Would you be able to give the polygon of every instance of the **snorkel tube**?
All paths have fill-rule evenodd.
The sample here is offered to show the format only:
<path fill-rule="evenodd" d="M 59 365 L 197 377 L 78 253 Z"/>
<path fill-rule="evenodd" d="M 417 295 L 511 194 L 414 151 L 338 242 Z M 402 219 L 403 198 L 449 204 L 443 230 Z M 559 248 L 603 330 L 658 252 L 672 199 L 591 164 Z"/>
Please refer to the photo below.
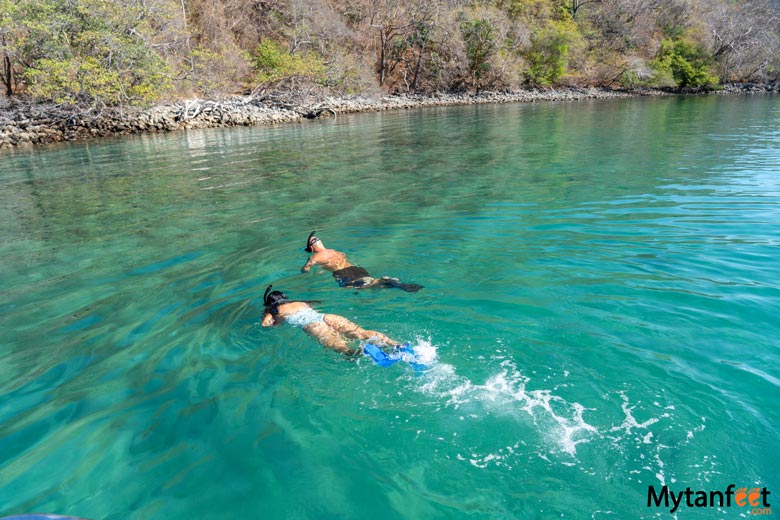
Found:
<path fill-rule="evenodd" d="M 265 306 L 267 307 L 269 306 L 268 299 L 268 295 L 271 290 L 273 286 L 271 285 L 269 285 L 266 289 L 264 294 L 263 301 Z"/>
<path fill-rule="evenodd" d="M 307 239 L 305 250 L 307 252 L 312 252 L 311 246 L 318 240 L 315 236 L 316 231 L 312 231 Z"/>
<path fill-rule="evenodd" d="M 265 291 L 263 300 L 267 312 L 275 317 L 278 316 L 278 306 L 284 303 L 288 303 L 289 301 L 286 295 L 280 291 L 271 291 L 273 286 L 269 285 Z"/>

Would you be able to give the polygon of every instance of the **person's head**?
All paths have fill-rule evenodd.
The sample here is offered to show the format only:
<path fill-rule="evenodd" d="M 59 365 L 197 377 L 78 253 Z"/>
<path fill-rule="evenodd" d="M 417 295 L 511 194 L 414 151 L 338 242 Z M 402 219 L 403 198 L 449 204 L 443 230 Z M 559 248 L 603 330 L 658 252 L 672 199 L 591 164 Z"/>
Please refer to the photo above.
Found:
<path fill-rule="evenodd" d="M 316 231 L 312 231 L 309 236 L 306 243 L 305 252 L 313 252 L 318 246 L 323 247 L 322 242 L 319 238 L 315 236 Z"/>
<path fill-rule="evenodd" d="M 269 285 L 265 290 L 264 299 L 265 310 L 273 316 L 278 315 L 278 306 L 289 301 L 286 295 L 280 291 L 271 291 L 273 285 Z"/>

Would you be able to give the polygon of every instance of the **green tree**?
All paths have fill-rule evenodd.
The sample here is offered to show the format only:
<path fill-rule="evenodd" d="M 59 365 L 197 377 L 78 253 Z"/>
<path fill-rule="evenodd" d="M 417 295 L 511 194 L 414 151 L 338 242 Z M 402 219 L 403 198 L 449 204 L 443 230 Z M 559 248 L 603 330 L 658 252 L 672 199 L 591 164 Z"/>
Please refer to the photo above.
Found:
<path fill-rule="evenodd" d="M 515 18 L 520 18 L 529 21 L 536 20 L 534 21 L 543 22 L 552 17 L 556 8 L 564 6 L 563 1 L 537 0 L 496 0 L 497 6 L 505 10 L 510 17 Z"/>
<path fill-rule="evenodd" d="M 695 87 L 713 88 L 719 84 L 718 78 L 712 71 L 713 58 L 703 47 L 692 40 L 683 36 L 675 39 L 667 38 L 663 39 L 659 55 L 654 64 L 659 77 L 666 73 L 670 73 L 677 85 L 682 88 Z"/>
<path fill-rule="evenodd" d="M 475 85 L 479 85 L 481 80 L 486 76 L 490 69 L 490 60 L 497 51 L 496 33 L 495 29 L 489 20 L 483 19 L 473 19 L 461 23 L 461 32 L 465 46 L 469 69 L 469 75 Z"/>
<path fill-rule="evenodd" d="M 264 39 L 255 51 L 253 59 L 254 65 L 257 72 L 256 79 L 259 84 L 274 84 L 286 79 L 302 79 L 317 82 L 321 82 L 324 78 L 325 67 L 321 60 L 311 52 L 305 55 L 289 53 L 283 45 L 270 39 Z"/>
<path fill-rule="evenodd" d="M 122 104 L 156 99 L 170 85 L 168 65 L 153 48 L 152 18 L 144 11 L 145 5 L 115 0 L 21 0 L 15 6 L 12 30 L 5 30 L 4 56 L 10 58 L 12 70 L 18 69 L 27 91 L 34 96 L 67 103 L 84 102 L 103 104 Z"/>
<path fill-rule="evenodd" d="M 15 47 L 16 37 L 18 30 L 17 18 L 18 2 L 11 0 L 0 0 L 0 53 L 2 56 L 2 82 L 5 87 L 5 92 L 8 97 L 13 94 L 15 86 L 15 73 L 14 64 L 16 51 Z"/>
<path fill-rule="evenodd" d="M 410 90 L 413 93 L 417 91 L 419 79 L 423 68 L 423 61 L 427 47 L 431 43 L 435 28 L 430 19 L 421 19 L 419 20 L 414 20 L 411 26 L 411 30 L 406 40 L 410 48 L 413 49 L 414 55 L 413 75 Z"/>
<path fill-rule="evenodd" d="M 541 28 L 534 31 L 531 37 L 531 45 L 527 55 L 529 63 L 529 69 L 526 74 L 527 81 L 532 84 L 545 86 L 557 83 L 566 72 L 567 62 L 570 46 L 579 40 L 580 36 L 577 25 L 569 18 L 557 21 L 551 21 Z"/>

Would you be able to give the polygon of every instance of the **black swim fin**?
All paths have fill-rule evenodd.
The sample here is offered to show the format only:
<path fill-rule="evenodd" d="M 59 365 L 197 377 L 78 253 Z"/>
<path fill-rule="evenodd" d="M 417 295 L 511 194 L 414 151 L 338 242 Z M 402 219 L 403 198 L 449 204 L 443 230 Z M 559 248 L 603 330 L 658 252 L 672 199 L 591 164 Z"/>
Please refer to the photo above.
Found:
<path fill-rule="evenodd" d="M 424 287 L 418 284 L 408 283 L 403 283 L 399 281 L 394 279 L 389 279 L 388 286 L 401 289 L 407 292 L 417 292 Z"/>

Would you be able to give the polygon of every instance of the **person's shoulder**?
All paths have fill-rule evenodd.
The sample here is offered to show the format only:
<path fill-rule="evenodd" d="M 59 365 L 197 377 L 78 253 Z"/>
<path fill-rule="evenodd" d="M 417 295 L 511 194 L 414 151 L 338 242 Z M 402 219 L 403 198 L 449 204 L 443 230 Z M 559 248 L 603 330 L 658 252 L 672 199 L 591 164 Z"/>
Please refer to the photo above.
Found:
<path fill-rule="evenodd" d="M 318 253 L 322 253 L 324 257 L 325 256 L 330 256 L 328 257 L 337 256 L 344 256 L 344 253 L 334 249 L 325 249 Z"/>
<path fill-rule="evenodd" d="M 298 311 L 303 307 L 309 306 L 304 302 L 293 301 L 291 302 L 283 303 L 278 306 L 279 311 L 282 315 L 287 314 L 294 313 Z"/>

